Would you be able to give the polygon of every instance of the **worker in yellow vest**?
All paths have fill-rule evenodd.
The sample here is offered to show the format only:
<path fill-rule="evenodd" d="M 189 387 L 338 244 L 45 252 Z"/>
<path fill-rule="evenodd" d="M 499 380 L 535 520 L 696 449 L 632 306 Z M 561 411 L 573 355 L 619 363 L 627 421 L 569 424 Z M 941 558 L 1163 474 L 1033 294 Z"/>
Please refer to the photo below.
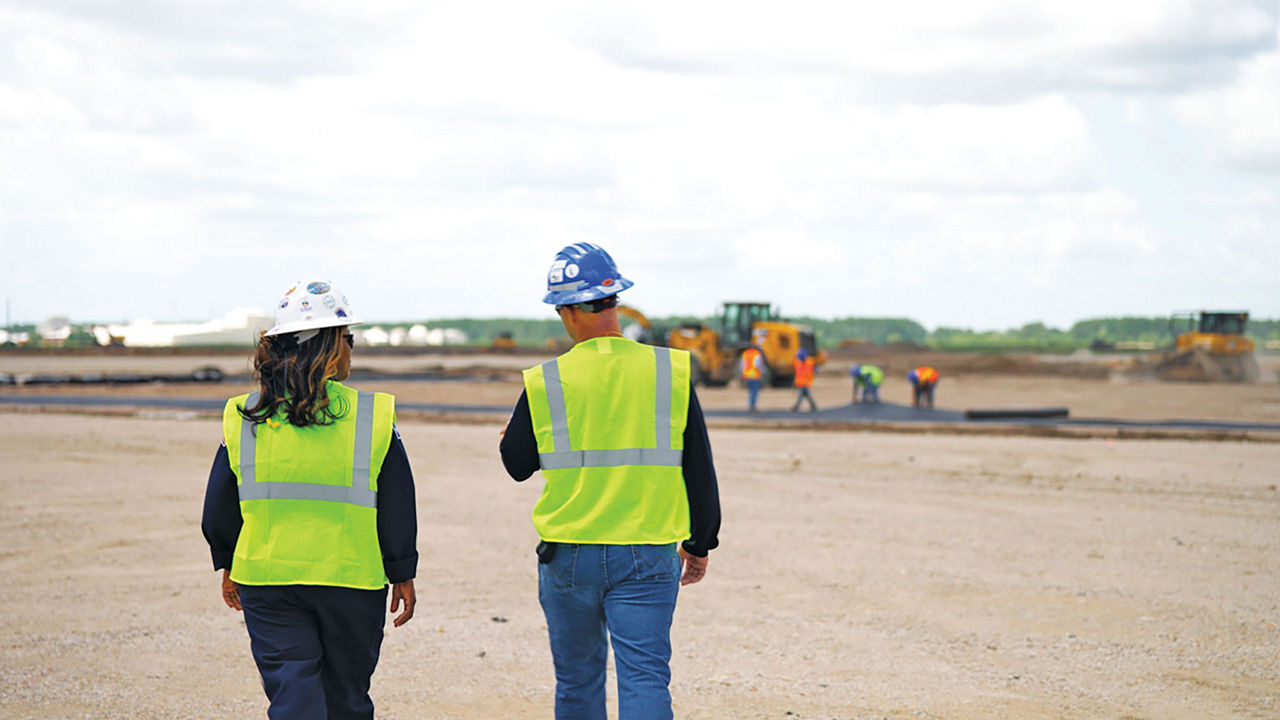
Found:
<path fill-rule="evenodd" d="M 759 347 L 753 345 L 746 348 L 740 356 L 740 369 L 742 380 L 748 391 L 748 412 L 756 412 L 758 396 L 763 384 L 765 365 L 763 354 Z"/>
<path fill-rule="evenodd" d="M 670 690 L 670 630 L 679 587 L 703 580 L 708 566 L 708 552 L 716 547 L 720 516 L 718 491 L 704 419 L 691 383 L 691 358 L 686 351 L 643 345 L 623 337 L 617 314 L 617 294 L 631 286 L 604 248 L 581 242 L 561 249 L 550 268 L 545 302 L 553 305 L 575 346 L 565 354 L 524 371 L 524 388 L 502 437 L 500 450 L 505 469 L 518 482 L 541 470 L 546 483 L 532 513 L 538 535 L 539 598 L 546 618 L 556 676 L 555 718 L 589 720 L 606 718 L 605 683 L 609 640 L 613 647 L 617 672 L 619 716 L 623 719 L 672 719 Z"/>
<path fill-rule="evenodd" d="M 850 373 L 853 380 L 853 403 L 859 402 L 858 393 L 859 387 L 863 389 L 861 403 L 879 403 L 879 389 L 883 382 L 885 377 L 883 369 L 877 366 L 868 364 L 859 364 L 852 367 Z"/>
<path fill-rule="evenodd" d="M 259 391 L 228 399 L 222 416 L 223 444 L 216 454 L 205 497 L 202 526 L 216 569 L 223 570 L 222 593 L 225 604 L 242 612 L 273 720 L 373 719 L 374 708 L 368 692 L 382 642 L 389 582 L 396 628 L 412 619 L 416 602 L 416 515 L 412 472 L 395 426 L 394 397 L 381 393 L 359 392 L 340 383 L 349 376 L 354 338 L 347 328 L 358 323 L 344 294 L 329 282 L 298 282 L 285 293 L 277 308 L 276 325 L 262 335 L 253 360 Z"/>
<path fill-rule="evenodd" d="M 814 380 L 816 364 L 816 358 L 810 355 L 806 349 L 802 348 L 797 351 L 793 361 L 794 379 L 794 384 L 797 389 L 797 398 L 792 408 L 792 412 L 798 412 L 802 401 L 807 400 L 809 404 L 811 413 L 817 411 L 816 403 L 813 398 L 810 389 Z"/>

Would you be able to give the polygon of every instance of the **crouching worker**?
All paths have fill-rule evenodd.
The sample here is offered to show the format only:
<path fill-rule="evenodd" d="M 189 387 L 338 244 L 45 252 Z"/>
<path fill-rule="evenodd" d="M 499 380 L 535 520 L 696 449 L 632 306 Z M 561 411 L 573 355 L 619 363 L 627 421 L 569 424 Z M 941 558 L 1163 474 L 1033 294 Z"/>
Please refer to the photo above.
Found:
<path fill-rule="evenodd" d="M 411 620 L 415 609 L 416 519 L 413 476 L 395 426 L 394 397 L 381 393 L 359 392 L 340 383 L 348 377 L 354 340 L 347 327 L 357 324 L 345 295 L 325 281 L 295 284 L 279 302 L 276 325 L 261 336 L 253 363 L 259 390 L 228 400 L 223 413 L 223 445 L 217 452 L 206 490 L 202 526 L 216 569 L 223 569 L 222 598 L 229 607 L 242 612 L 269 705 L 271 720 L 372 720 L 375 710 L 368 692 L 380 651 L 390 582 L 390 607 L 396 628 Z"/>
<path fill-rule="evenodd" d="M 938 371 L 930 366 L 922 366 L 913 369 L 907 374 L 907 378 L 911 384 L 913 392 L 912 401 L 914 407 L 926 406 L 932 409 L 934 405 L 934 390 L 939 378 Z"/>
<path fill-rule="evenodd" d="M 851 375 L 853 379 L 853 403 L 859 402 L 858 393 L 860 387 L 862 391 L 862 403 L 879 403 L 879 389 L 884 379 L 884 371 L 876 365 L 858 364 L 851 369 Z"/>

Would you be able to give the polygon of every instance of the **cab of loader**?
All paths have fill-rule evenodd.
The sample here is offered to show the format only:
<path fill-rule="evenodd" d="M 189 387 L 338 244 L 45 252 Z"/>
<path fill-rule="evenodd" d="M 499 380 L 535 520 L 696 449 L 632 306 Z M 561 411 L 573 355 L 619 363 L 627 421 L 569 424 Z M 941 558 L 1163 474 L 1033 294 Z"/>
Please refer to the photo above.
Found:
<path fill-rule="evenodd" d="M 1248 317 L 1248 312 L 1202 312 L 1200 313 L 1199 332 L 1208 333 L 1243 335 L 1245 333 Z"/>
<path fill-rule="evenodd" d="M 753 343 L 753 328 L 757 323 L 774 321 L 775 317 L 772 308 L 768 303 L 750 302 L 725 302 L 719 320 L 721 342 L 733 345 L 748 345 Z"/>
<path fill-rule="evenodd" d="M 692 354 L 692 372 L 695 385 L 722 386 L 739 377 L 742 353 L 753 344 L 762 351 L 764 358 L 764 374 L 767 384 L 775 386 L 789 386 L 794 380 L 793 359 L 801 347 L 821 365 L 826 361 L 826 354 L 817 350 L 816 338 L 811 328 L 783 321 L 771 305 L 760 302 L 724 302 L 714 324 L 715 330 L 700 323 L 685 324 L 668 332 L 665 337 L 667 346 L 688 351 Z"/>
<path fill-rule="evenodd" d="M 821 366 L 826 360 L 826 355 L 818 351 L 814 331 L 809 327 L 784 321 L 779 313 L 768 303 L 750 302 L 725 302 L 719 318 L 721 345 L 728 357 L 738 358 L 748 345 L 754 345 L 762 351 L 766 367 L 765 372 L 767 384 L 777 387 L 789 387 L 794 379 L 793 361 L 798 350 L 803 349 Z M 734 359 L 735 369 L 738 361 Z"/>

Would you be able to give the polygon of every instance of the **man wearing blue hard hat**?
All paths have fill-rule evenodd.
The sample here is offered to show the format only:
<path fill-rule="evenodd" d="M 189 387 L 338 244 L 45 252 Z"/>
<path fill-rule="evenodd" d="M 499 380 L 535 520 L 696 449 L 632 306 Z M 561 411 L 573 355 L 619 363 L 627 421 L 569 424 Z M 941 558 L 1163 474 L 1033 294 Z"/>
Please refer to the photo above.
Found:
<path fill-rule="evenodd" d="M 617 313 L 617 294 L 634 284 L 619 273 L 611 256 L 597 244 L 577 243 L 561 249 L 548 271 L 545 302 L 554 306 L 575 346 L 563 355 L 524 371 L 524 388 L 502 437 L 500 451 L 506 471 L 518 482 L 541 470 L 546 484 L 532 514 L 538 534 L 539 597 L 547 622 L 556 675 L 555 716 L 558 720 L 606 718 L 605 683 L 608 647 L 612 643 L 617 671 L 619 716 L 624 720 L 672 718 L 670 687 L 670 629 L 679 587 L 698 582 L 706 575 L 708 552 L 717 546 L 720 512 L 717 483 L 705 423 L 691 381 L 689 352 L 644 345 L 623 337 Z"/>
<path fill-rule="evenodd" d="M 816 412 L 817 408 L 810 389 L 813 383 L 817 359 L 810 355 L 806 349 L 800 348 L 797 352 L 793 361 L 794 379 L 794 384 L 797 389 L 797 398 L 792 408 L 792 412 L 798 412 L 802 402 L 807 399 L 811 412 Z"/>

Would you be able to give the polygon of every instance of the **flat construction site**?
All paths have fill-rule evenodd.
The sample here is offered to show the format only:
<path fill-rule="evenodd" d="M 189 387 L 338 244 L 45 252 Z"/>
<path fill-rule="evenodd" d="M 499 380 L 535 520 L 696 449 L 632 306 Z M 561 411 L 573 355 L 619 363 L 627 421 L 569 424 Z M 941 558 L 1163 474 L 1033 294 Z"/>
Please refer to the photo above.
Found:
<path fill-rule="evenodd" d="M 723 528 L 705 582 L 682 589 L 675 622 L 672 689 L 679 718 L 1021 718 L 1211 719 L 1280 717 L 1280 445 L 1271 438 L 1134 440 L 1110 435 L 1050 439 L 1011 434 L 913 433 L 712 421 L 711 432 L 724 512 Z M 0 588 L 0 719 L 265 717 L 265 703 L 240 616 L 223 605 L 198 523 L 206 477 L 219 441 L 219 422 L 209 413 L 151 409 L 74 412 L 9 406 L 0 410 L 0 565 L 5 581 Z M 554 684 L 543 618 L 536 599 L 535 535 L 528 518 L 542 479 L 516 484 L 505 475 L 496 451 L 503 416 L 490 412 L 456 421 L 406 413 L 399 426 L 417 478 L 419 525 L 418 615 L 403 629 L 388 628 L 372 691 L 382 719 L 551 717 Z M 1070 377 L 945 373 L 937 394 L 940 408 L 1070 405 L 1073 416 L 1280 422 L 1280 386 L 1172 385 Z M 491 377 L 446 382 L 359 381 L 355 387 L 395 391 L 403 401 L 512 404 L 520 390 L 512 369 L 539 361 L 537 357 L 494 360 Z M 243 391 L 239 385 L 81 387 L 88 393 L 224 397 Z M 819 375 L 819 404 L 847 403 L 846 368 Z M 741 408 L 741 389 L 699 391 L 708 408 Z M 790 408 L 794 391 L 770 390 L 761 403 L 771 410 Z M 82 358 L 55 372 L 115 372 Z M 885 384 L 884 398 L 902 403 L 907 387 L 900 379 Z M 3 393 L 71 393 L 62 388 L 3 389 Z M 170 362 L 190 371 L 192 357 Z"/>

